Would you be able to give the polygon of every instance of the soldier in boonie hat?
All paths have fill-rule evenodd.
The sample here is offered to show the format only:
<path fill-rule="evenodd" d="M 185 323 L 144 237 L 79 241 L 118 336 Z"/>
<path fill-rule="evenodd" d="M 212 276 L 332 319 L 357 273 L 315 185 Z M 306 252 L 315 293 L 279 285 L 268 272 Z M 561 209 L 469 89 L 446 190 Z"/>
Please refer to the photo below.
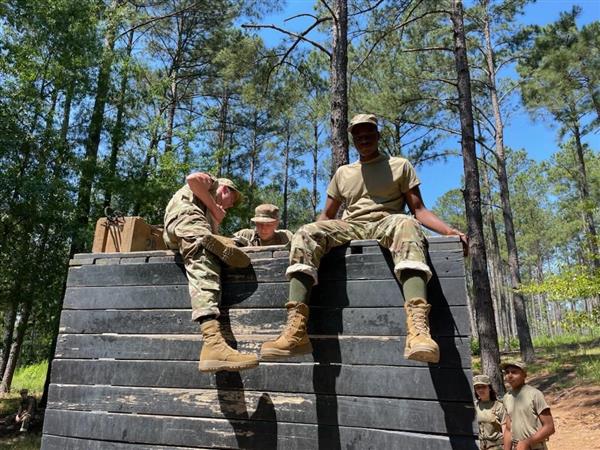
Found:
<path fill-rule="evenodd" d="M 225 186 L 229 188 L 234 190 L 237 194 L 237 198 L 234 202 L 234 206 L 236 206 L 240 204 L 243 199 L 243 195 L 242 193 L 236 184 L 231 180 L 227 178 L 218 178 L 217 181 L 220 186 Z"/>
<path fill-rule="evenodd" d="M 515 359 L 511 359 L 501 364 L 502 371 L 509 367 L 516 367 L 520 369 L 524 372 L 527 373 L 527 367 L 526 363 L 521 360 Z"/>
<path fill-rule="evenodd" d="M 477 375 L 473 377 L 473 386 L 484 385 L 491 385 L 491 382 L 489 376 L 485 375 Z"/>
<path fill-rule="evenodd" d="M 506 411 L 502 402 L 497 399 L 497 395 L 492 386 L 490 377 L 484 374 L 473 376 L 474 393 L 476 398 L 475 407 L 479 431 L 478 435 L 480 443 L 481 450 L 503 450 L 503 425 Z"/>
<path fill-rule="evenodd" d="M 356 126 L 360 124 L 370 124 L 377 128 L 378 124 L 378 118 L 373 114 L 356 114 L 351 120 L 348 127 L 348 132 L 352 133 L 352 129 Z"/>
<path fill-rule="evenodd" d="M 255 213 L 254 217 L 250 219 L 255 225 L 255 229 L 242 229 L 234 234 L 234 239 L 242 245 L 257 246 L 282 245 L 288 245 L 293 235 L 290 231 L 283 229 L 277 229 L 280 222 L 279 215 L 279 209 L 276 205 L 270 204 L 261 204 L 255 208 Z"/>

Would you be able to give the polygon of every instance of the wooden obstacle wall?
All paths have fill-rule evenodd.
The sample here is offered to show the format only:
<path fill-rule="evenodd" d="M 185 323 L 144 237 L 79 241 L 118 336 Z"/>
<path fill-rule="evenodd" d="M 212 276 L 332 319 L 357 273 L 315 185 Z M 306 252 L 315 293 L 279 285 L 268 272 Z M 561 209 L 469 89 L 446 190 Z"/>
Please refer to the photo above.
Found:
<path fill-rule="evenodd" d="M 236 373 L 203 374 L 196 370 L 201 341 L 197 325 L 191 322 L 187 280 L 179 256 L 169 251 L 75 255 L 70 266 L 57 350 L 52 363 L 52 375 L 42 441 L 43 450 L 248 448 L 253 449 L 404 449 L 411 450 L 476 449 L 470 366 L 469 323 L 461 246 L 457 238 L 431 238 L 429 250 L 434 276 L 429 285 L 432 333 L 442 349 L 440 364 L 417 363 L 403 359 L 405 320 L 401 290 L 393 276 L 391 256 L 373 241 L 356 241 L 327 255 L 321 264 L 319 285 L 313 290 L 309 327 L 314 353 L 278 362 L 262 362 L 257 369 Z M 272 247 L 250 253 L 254 264 L 248 269 L 223 271 L 222 325 L 234 346 L 245 351 L 258 352 L 261 343 L 279 334 L 285 321 L 287 251 Z"/>

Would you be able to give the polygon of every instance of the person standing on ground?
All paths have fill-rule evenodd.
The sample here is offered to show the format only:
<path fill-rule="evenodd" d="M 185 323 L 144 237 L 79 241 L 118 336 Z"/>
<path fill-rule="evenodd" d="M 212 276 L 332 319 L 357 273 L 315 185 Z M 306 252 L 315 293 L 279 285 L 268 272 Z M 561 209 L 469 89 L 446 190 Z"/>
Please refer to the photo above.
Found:
<path fill-rule="evenodd" d="M 255 208 L 255 216 L 250 219 L 255 225 L 255 229 L 242 229 L 234 234 L 234 240 L 240 240 L 244 245 L 253 246 L 289 245 L 293 235 L 291 232 L 285 229 L 278 229 L 280 221 L 279 216 L 279 208 L 272 204 L 261 204 Z"/>
<path fill-rule="evenodd" d="M 465 234 L 450 227 L 425 207 L 419 189 L 420 182 L 410 161 L 400 157 L 390 157 L 380 152 L 378 147 L 379 137 L 377 118 L 371 114 L 358 114 L 352 119 L 348 128 L 360 157 L 359 161 L 338 168 L 328 187 L 325 207 L 317 222 L 302 226 L 293 236 L 290 253 L 290 264 L 286 272 L 290 282 L 288 301 L 288 321 L 282 333 L 276 340 L 264 343 L 261 348 L 261 359 L 273 359 L 311 352 L 312 348 L 306 332 L 311 288 L 318 283 L 317 273 L 321 258 L 334 247 L 341 246 L 355 239 L 376 239 L 382 247 L 389 249 L 394 261 L 394 273 L 403 286 L 407 324 L 407 334 L 404 354 L 407 359 L 435 363 L 439 361 L 439 347 L 430 335 L 428 315 L 431 307 L 427 301 L 427 283 L 432 274 L 426 260 L 426 239 L 420 224 L 440 234 L 459 236 L 466 250 L 467 240 Z M 346 207 L 341 220 L 334 220 L 342 204 Z M 405 214 L 405 204 L 414 217 Z"/>
<path fill-rule="evenodd" d="M 503 425 L 505 421 L 505 409 L 503 403 L 497 399 L 497 396 L 487 375 L 478 375 L 473 377 L 473 383 L 476 400 L 476 411 L 479 430 L 479 438 L 481 450 L 503 450 Z"/>
<path fill-rule="evenodd" d="M 549 407 L 541 391 L 525 383 L 527 372 L 526 364 L 521 361 L 510 361 L 501 365 L 505 375 L 505 380 L 511 388 L 505 395 L 503 401 L 507 413 L 504 437 L 504 450 L 547 450 L 546 441 L 555 431 L 553 418 Z"/>
<path fill-rule="evenodd" d="M 223 336 L 218 322 L 221 288 L 220 281 L 221 263 L 234 267 L 247 267 L 250 261 L 247 255 L 237 248 L 233 240 L 217 235 L 219 225 L 224 218 L 227 210 L 240 202 L 242 197 L 240 191 L 232 181 L 226 178 L 215 178 L 208 174 L 198 172 L 190 175 L 186 178 L 187 183 L 174 194 L 165 211 L 163 237 L 168 247 L 179 251 L 183 259 L 188 279 L 192 310 L 192 320 L 199 323 L 204 342 L 200 353 L 199 370 L 205 372 L 224 370 L 235 371 L 252 368 L 258 366 L 258 358 L 254 355 L 242 354 L 230 347 Z"/>

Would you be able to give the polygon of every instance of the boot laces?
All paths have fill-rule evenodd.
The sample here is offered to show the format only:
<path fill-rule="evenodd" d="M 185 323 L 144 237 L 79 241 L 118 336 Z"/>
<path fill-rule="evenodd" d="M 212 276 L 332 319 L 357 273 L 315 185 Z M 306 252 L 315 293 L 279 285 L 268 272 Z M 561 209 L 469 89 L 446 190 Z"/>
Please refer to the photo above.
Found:
<path fill-rule="evenodd" d="M 284 335 L 290 336 L 294 334 L 294 329 L 298 327 L 297 323 L 300 318 L 300 314 L 296 310 L 295 308 L 290 308 L 287 312 L 287 322 L 285 327 L 282 333 Z"/>
<path fill-rule="evenodd" d="M 426 311 L 419 309 L 412 309 L 411 314 L 415 330 L 420 334 L 429 334 L 429 328 Z"/>

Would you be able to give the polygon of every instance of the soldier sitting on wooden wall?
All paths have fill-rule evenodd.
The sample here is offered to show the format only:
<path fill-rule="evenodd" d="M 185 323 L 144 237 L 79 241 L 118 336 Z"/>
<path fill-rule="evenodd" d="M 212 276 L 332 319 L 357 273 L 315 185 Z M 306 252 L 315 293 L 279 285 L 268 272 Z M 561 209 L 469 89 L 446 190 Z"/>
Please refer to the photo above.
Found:
<path fill-rule="evenodd" d="M 234 239 L 238 242 L 245 246 L 289 245 L 293 234 L 289 231 L 285 229 L 278 229 L 280 221 L 279 216 L 279 208 L 272 204 L 261 204 L 255 208 L 255 216 L 250 219 L 255 225 L 255 229 L 242 229 L 234 234 Z"/>
<path fill-rule="evenodd" d="M 187 184 L 176 192 L 166 208 L 164 220 L 164 239 L 169 248 L 177 250 L 181 253 L 188 278 L 192 309 L 192 320 L 199 321 L 204 343 L 200 355 L 199 370 L 208 372 L 222 370 L 234 371 L 252 368 L 258 366 L 258 358 L 254 355 L 242 354 L 230 347 L 224 339 L 218 322 L 221 287 L 220 282 L 221 262 L 233 267 L 247 267 L 250 261 L 247 255 L 237 248 L 232 239 L 217 235 L 219 225 L 225 216 L 226 210 L 241 202 L 242 194 L 231 180 L 224 178 L 217 179 L 208 174 L 198 172 L 187 176 Z"/>
<path fill-rule="evenodd" d="M 465 234 L 450 227 L 424 206 L 419 189 L 420 182 L 412 165 L 404 158 L 388 156 L 380 153 L 378 147 L 379 135 L 376 116 L 369 114 L 359 114 L 352 119 L 348 128 L 361 159 L 353 164 L 341 166 L 336 172 L 328 187 L 325 207 L 317 222 L 303 226 L 293 236 L 290 254 L 290 265 L 285 273 L 290 279 L 289 297 L 286 306 L 288 313 L 288 322 L 282 333 L 276 340 L 264 343 L 261 349 L 261 359 L 272 359 L 311 352 L 312 348 L 306 332 L 309 311 L 308 302 L 312 286 L 318 282 L 317 273 L 321 258 L 332 248 L 343 245 L 355 239 L 376 239 L 381 246 L 390 249 L 395 264 L 394 273 L 402 284 L 405 300 L 404 304 L 407 320 L 405 358 L 427 362 L 439 362 L 439 346 L 430 336 L 428 316 L 430 308 L 426 298 L 427 292 L 426 285 L 432 273 L 426 262 L 426 238 L 421 228 L 421 224 L 441 235 L 459 235 L 466 251 L 467 240 Z M 341 220 L 334 220 L 339 209 L 343 203 L 346 207 Z M 415 217 L 403 214 L 406 203 Z"/>

